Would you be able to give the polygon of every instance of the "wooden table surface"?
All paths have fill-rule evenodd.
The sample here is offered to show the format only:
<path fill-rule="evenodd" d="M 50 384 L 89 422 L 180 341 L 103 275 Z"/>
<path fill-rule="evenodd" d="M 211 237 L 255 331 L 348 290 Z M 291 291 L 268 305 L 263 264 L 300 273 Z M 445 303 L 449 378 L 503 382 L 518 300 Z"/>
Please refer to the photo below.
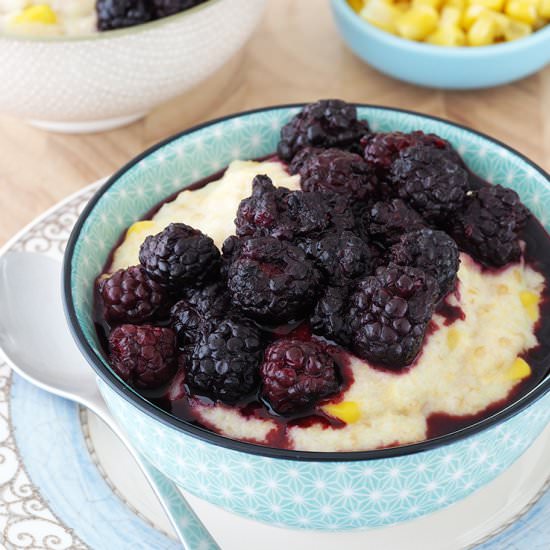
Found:
<path fill-rule="evenodd" d="M 550 66 L 540 73 L 517 83 L 491 90 L 467 92 L 443 92 L 420 88 L 393 80 L 366 66 L 349 51 L 338 35 L 326 0 L 270 0 L 262 23 L 244 49 L 219 72 L 193 91 L 159 107 L 143 120 L 124 128 L 99 134 L 77 135 L 54 134 L 35 129 L 16 119 L 0 115 L 0 246 L 16 231 L 46 209 L 67 195 L 102 177 L 107 176 L 150 145 L 189 126 L 236 111 L 281 103 L 307 101 L 328 97 L 411 109 L 447 118 L 485 132 L 516 148 L 546 169 L 550 171 Z"/>

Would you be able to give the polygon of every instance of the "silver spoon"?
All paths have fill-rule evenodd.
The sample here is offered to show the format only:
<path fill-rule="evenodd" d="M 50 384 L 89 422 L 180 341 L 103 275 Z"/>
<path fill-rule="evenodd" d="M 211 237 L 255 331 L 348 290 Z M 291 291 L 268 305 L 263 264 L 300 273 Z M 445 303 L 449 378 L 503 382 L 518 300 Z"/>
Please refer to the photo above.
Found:
<path fill-rule="evenodd" d="M 134 450 L 124 434 L 114 421 L 96 385 L 95 375 L 80 353 L 69 332 L 63 312 L 60 287 L 61 275 L 61 265 L 59 261 L 43 255 L 20 252 L 9 252 L 0 257 L 0 349 L 4 352 L 10 367 L 29 382 L 47 391 L 83 405 L 99 416 L 122 441 L 140 467 L 167 514 L 185 550 L 220 550 L 220 548 L 174 484 Z"/>

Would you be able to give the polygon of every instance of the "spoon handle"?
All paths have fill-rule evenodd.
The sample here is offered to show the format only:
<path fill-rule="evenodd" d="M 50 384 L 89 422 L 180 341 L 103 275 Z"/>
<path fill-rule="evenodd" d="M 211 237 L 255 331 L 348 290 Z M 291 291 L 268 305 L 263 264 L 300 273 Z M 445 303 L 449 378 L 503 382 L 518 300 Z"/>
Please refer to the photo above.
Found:
<path fill-rule="evenodd" d="M 135 450 L 125 435 L 115 422 L 101 395 L 97 392 L 93 399 L 86 400 L 86 406 L 104 421 L 107 425 L 120 439 L 126 447 L 144 474 L 159 500 L 178 536 L 184 550 L 221 550 L 219 546 L 174 483 L 160 472 L 147 460 Z"/>

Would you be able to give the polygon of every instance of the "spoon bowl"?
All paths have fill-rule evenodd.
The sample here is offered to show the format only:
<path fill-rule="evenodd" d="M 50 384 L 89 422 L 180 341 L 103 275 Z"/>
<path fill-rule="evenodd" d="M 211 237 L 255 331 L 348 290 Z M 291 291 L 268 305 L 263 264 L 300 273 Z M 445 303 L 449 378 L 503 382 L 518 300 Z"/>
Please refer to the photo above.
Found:
<path fill-rule="evenodd" d="M 2 313 L 0 320 L 0 346 L 9 360 L 13 369 L 24 378 L 45 390 L 75 401 L 75 393 L 84 398 L 97 392 L 94 373 L 84 361 L 73 339 L 68 336 L 66 321 L 64 316 L 60 290 L 61 262 L 47 256 L 29 253 L 8 252 L 0 258 L 0 301 Z"/>
<path fill-rule="evenodd" d="M 10 367 L 29 382 L 49 392 L 84 405 L 98 415 L 124 443 L 142 470 L 166 512 L 180 539 L 184 550 L 194 550 L 200 546 L 206 550 L 219 550 L 219 547 L 174 484 L 138 454 L 113 420 L 97 387 L 95 375 L 83 358 L 69 333 L 63 311 L 60 286 L 61 276 L 61 263 L 45 255 L 16 252 L 8 252 L 0 256 L 0 346 Z"/>

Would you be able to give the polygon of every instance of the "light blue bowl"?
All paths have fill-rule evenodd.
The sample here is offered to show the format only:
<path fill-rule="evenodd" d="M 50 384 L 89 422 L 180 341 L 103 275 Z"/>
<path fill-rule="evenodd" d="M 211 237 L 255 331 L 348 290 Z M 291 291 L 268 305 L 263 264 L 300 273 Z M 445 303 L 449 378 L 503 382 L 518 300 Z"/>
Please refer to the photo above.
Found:
<path fill-rule="evenodd" d="M 280 127 L 298 110 L 296 106 L 283 106 L 240 114 L 197 127 L 164 142 L 141 155 L 109 180 L 84 210 L 72 234 L 65 256 L 65 300 L 69 323 L 82 352 L 98 374 L 101 392 L 115 417 L 138 450 L 158 469 L 190 492 L 231 511 L 272 524 L 298 528 L 338 530 L 385 526 L 431 513 L 469 495 L 502 473 L 527 449 L 550 421 L 550 376 L 521 399 L 490 418 L 448 436 L 398 448 L 352 453 L 326 453 L 285 451 L 231 440 L 179 420 L 145 400 L 113 374 L 104 357 L 93 323 L 93 283 L 123 230 L 175 191 L 226 166 L 233 158 L 258 158 L 275 151 Z M 368 119 L 373 129 L 434 132 L 451 141 L 471 168 L 485 178 L 515 188 L 548 229 L 550 221 L 550 183 L 548 175 L 519 154 L 490 138 L 450 123 L 414 113 L 360 105 L 359 116 Z"/>
<path fill-rule="evenodd" d="M 459 48 L 435 46 L 403 39 L 381 30 L 370 24 L 358 16 L 345 0 L 331 0 L 332 9 L 339 30 L 346 44 L 362 59 L 380 71 L 392 77 L 422 86 L 447 89 L 474 89 L 502 85 L 525 77 L 538 71 L 550 62 L 550 25 L 523 39 L 508 43 L 481 47 L 465 47 Z"/>

